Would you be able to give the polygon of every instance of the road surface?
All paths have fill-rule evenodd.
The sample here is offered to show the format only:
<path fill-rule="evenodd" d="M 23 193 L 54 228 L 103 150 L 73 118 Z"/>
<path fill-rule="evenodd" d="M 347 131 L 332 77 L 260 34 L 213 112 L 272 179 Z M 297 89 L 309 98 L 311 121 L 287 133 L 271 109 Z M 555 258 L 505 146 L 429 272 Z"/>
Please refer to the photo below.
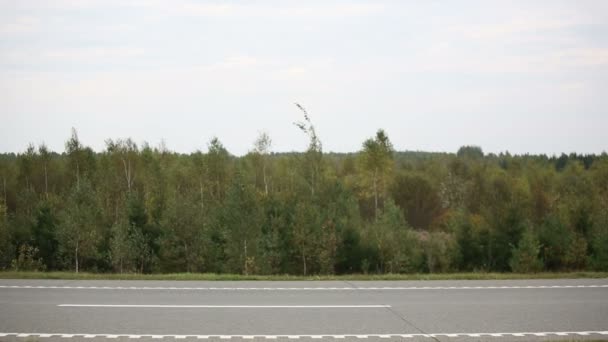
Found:
<path fill-rule="evenodd" d="M 193 340 L 279 340 L 334 341 L 338 340 L 377 341 L 460 341 L 481 340 L 502 341 L 608 339 L 608 279 L 578 279 L 572 280 L 454 281 L 398 281 L 232 282 L 20 280 L 0 280 L 0 341 L 74 341 Z"/>

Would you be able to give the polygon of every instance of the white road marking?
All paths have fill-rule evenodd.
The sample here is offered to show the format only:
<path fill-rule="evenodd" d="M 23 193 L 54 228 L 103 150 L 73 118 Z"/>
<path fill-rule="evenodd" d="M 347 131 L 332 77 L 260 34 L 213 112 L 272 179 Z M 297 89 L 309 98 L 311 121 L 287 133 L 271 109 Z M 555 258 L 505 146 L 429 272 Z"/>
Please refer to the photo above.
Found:
<path fill-rule="evenodd" d="M 304 309 L 313 308 L 390 308 L 390 305 L 161 305 L 151 304 L 147 305 L 143 304 L 142 305 L 118 304 L 59 304 L 58 307 L 91 307 L 114 308 L 256 308 L 265 309 L 269 308 L 274 309 L 274 308 L 281 309 L 300 308 Z"/>
<path fill-rule="evenodd" d="M 608 335 L 608 331 L 572 331 L 568 332 L 488 332 L 466 333 L 441 333 L 419 334 L 351 334 L 337 335 L 333 334 L 319 335 L 171 335 L 154 335 L 114 334 L 93 334 L 71 333 L 6 333 L 0 332 L 0 337 L 9 337 L 13 336 L 21 338 L 37 337 L 42 338 L 56 337 L 68 339 L 71 338 L 95 338 L 116 339 L 120 337 L 132 339 L 138 339 L 142 337 L 150 337 L 154 339 L 161 339 L 165 338 L 176 339 L 196 338 L 199 339 L 250 339 L 258 338 L 263 339 L 313 339 L 342 339 L 349 338 L 366 339 L 370 338 L 393 339 L 426 338 L 430 338 L 443 337 L 452 338 L 473 337 L 477 338 L 482 337 L 528 337 L 574 336 Z"/>
<path fill-rule="evenodd" d="M 597 284 L 593 285 L 550 285 L 528 286 L 437 286 L 431 287 L 427 286 L 421 287 L 416 286 L 384 287 L 283 287 L 278 287 L 274 288 L 268 287 L 171 287 L 124 287 L 72 286 L 35 286 L 13 285 L 0 285 L 0 289 L 66 289 L 89 290 L 161 290 L 184 291 L 393 291 L 416 290 L 493 290 L 497 289 L 501 290 L 508 289 L 570 289 L 593 288 L 608 288 L 608 284 Z"/>

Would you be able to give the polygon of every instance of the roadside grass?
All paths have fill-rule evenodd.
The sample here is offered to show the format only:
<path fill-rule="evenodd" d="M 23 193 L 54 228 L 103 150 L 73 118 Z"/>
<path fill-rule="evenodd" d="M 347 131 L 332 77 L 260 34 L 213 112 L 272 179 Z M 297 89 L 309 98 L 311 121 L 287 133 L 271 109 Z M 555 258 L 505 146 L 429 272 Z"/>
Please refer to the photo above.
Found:
<path fill-rule="evenodd" d="M 579 272 L 557 273 L 532 273 L 528 274 L 514 273 L 446 273 L 424 274 L 362 274 L 340 275 L 304 276 L 286 275 L 250 275 L 228 274 L 194 273 L 150 274 L 128 274 L 106 273 L 41 272 L 1 271 L 0 279 L 59 279 L 82 280 L 180 280 L 235 281 L 255 280 L 262 281 L 296 281 L 309 280 L 326 281 L 333 280 L 340 281 L 359 280 L 363 281 L 384 280 L 503 280 L 526 279 L 557 279 L 608 278 L 608 272 Z"/>

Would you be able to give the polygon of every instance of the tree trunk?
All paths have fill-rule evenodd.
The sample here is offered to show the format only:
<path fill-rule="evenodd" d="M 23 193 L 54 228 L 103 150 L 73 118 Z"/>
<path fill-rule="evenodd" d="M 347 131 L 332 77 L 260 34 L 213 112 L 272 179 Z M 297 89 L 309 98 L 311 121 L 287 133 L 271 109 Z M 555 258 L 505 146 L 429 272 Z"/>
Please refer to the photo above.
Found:
<path fill-rule="evenodd" d="M 127 183 L 127 187 L 129 193 L 131 190 L 131 175 L 130 160 L 125 160 L 124 158 L 122 159 L 125 175 L 125 176 Z"/>
<path fill-rule="evenodd" d="M 78 273 L 79 271 L 79 242 L 77 239 L 76 243 L 75 254 L 75 272 Z"/>
<path fill-rule="evenodd" d="M 248 266 L 247 253 L 247 241 L 245 238 L 244 243 L 244 274 L 247 275 L 249 274 Z"/>
<path fill-rule="evenodd" d="M 6 177 L 3 177 L 3 191 L 4 201 L 4 205 L 7 205 L 7 200 L 6 183 Z"/>
<path fill-rule="evenodd" d="M 266 173 L 266 165 L 264 162 L 263 169 L 263 178 L 265 190 L 265 195 L 268 195 L 268 187 Z"/>
<path fill-rule="evenodd" d="M 303 269 L 303 275 L 306 276 L 307 274 L 307 268 L 306 259 L 304 251 L 304 249 L 302 249 L 302 253 Z"/>
<path fill-rule="evenodd" d="M 200 191 L 201 209 L 202 213 L 204 210 L 204 192 L 202 179 L 203 178 L 199 179 Z"/>
<path fill-rule="evenodd" d="M 311 180 L 311 193 L 314 198 L 315 190 L 315 175 L 316 175 L 314 167 L 313 166 L 313 170 Z"/>
<path fill-rule="evenodd" d="M 76 171 L 77 185 L 77 189 L 79 189 L 80 182 L 79 169 L 79 164 L 77 160 L 76 163 Z"/>
<path fill-rule="evenodd" d="M 373 181 L 374 200 L 375 206 L 375 213 L 374 211 L 375 217 L 376 222 L 378 218 L 378 198 L 377 179 L 377 171 L 378 173 L 377 167 L 375 170 L 374 168 Z"/>
<path fill-rule="evenodd" d="M 221 198 L 220 193 L 220 181 L 219 176 L 216 180 L 216 186 L 217 194 L 217 198 L 219 199 Z"/>
<path fill-rule="evenodd" d="M 45 182 L 45 194 L 47 201 L 48 199 L 48 179 L 47 166 L 45 162 L 44 166 Z"/>
<path fill-rule="evenodd" d="M 190 260 L 188 250 L 188 246 L 186 242 L 184 242 L 184 249 L 186 265 L 186 272 L 190 272 Z"/>

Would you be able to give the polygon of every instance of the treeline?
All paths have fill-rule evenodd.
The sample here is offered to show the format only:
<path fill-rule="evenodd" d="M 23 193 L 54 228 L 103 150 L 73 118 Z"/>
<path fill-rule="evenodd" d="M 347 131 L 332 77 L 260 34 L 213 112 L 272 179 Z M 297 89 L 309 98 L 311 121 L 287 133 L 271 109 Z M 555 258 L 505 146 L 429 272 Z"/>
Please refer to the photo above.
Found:
<path fill-rule="evenodd" d="M 233 157 L 216 137 L 208 143 L 208 151 L 184 154 L 169 151 L 164 147 L 139 146 L 129 139 L 107 140 L 105 151 L 95 152 L 80 141 L 74 129 L 62 154 L 31 145 L 23 154 L 0 154 L 0 269 L 34 270 L 84 270 L 92 272 L 206 272 L 254 274 L 316 274 L 481 271 L 517 271 L 608 270 L 608 155 L 546 157 L 541 155 L 484 154 L 479 147 L 463 147 L 456 153 L 394 152 L 388 136 L 382 131 L 363 142 L 360 152 L 348 154 L 323 153 L 320 141 L 307 115 L 298 127 L 311 140 L 307 151 L 300 153 L 272 153 L 271 139 L 262 133 L 246 156 Z"/>

